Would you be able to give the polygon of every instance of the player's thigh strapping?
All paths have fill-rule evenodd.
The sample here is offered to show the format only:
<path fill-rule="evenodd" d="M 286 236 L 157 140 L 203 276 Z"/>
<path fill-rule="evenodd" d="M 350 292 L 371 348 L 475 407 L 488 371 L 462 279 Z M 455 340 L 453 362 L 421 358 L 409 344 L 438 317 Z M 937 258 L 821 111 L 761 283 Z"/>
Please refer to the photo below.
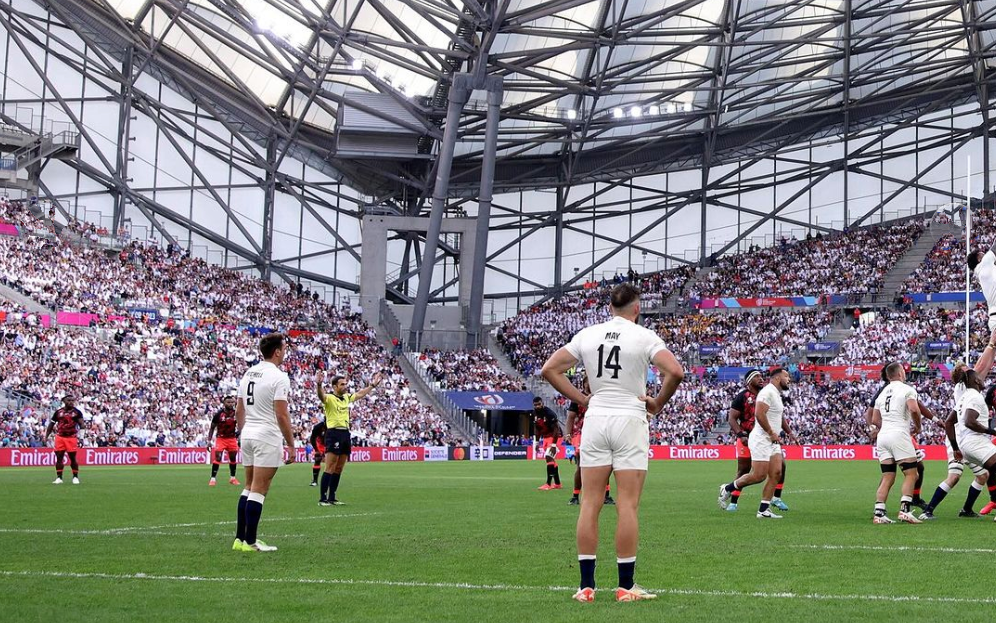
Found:
<path fill-rule="evenodd" d="M 281 446 L 254 439 L 242 439 L 242 464 L 247 467 L 255 467 L 276 468 L 282 465 L 283 459 L 283 454 Z"/>
<path fill-rule="evenodd" d="M 974 475 L 978 476 L 986 472 L 985 468 L 975 462 L 966 460 L 960 461 L 956 460 L 954 456 L 954 452 L 949 442 L 945 443 L 947 453 L 948 465 L 948 473 L 963 475 L 964 467 L 968 466 Z"/>
<path fill-rule="evenodd" d="M 610 415 L 603 416 L 589 412 L 585 421 L 585 428 L 580 447 L 582 452 L 581 467 L 611 466 L 616 470 L 634 469 L 639 470 L 647 470 L 649 453 L 649 425 L 645 417 Z"/>

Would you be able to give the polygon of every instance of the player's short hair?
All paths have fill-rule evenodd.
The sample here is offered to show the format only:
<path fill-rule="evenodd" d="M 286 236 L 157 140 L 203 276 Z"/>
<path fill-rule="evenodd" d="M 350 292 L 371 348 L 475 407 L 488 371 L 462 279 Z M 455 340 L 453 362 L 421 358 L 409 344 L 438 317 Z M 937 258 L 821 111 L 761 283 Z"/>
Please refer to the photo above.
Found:
<path fill-rule="evenodd" d="M 964 374 L 964 381 L 967 386 L 970 383 L 974 384 L 980 381 L 978 373 L 973 369 L 967 369 Z M 984 380 L 981 384 L 984 386 Z"/>
<path fill-rule="evenodd" d="M 974 249 L 967 255 L 967 263 L 970 271 L 974 271 L 979 262 L 979 249 Z"/>
<path fill-rule="evenodd" d="M 284 346 L 284 335 L 281 333 L 270 333 L 261 338 L 259 345 L 259 349 L 265 360 L 272 357 L 276 351 Z"/>
<path fill-rule="evenodd" d="M 769 372 L 769 377 L 773 377 L 787 371 L 785 367 L 777 366 L 779 367 L 772 368 Z"/>
<path fill-rule="evenodd" d="M 65 402 L 71 400 L 75 400 L 75 396 L 71 394 L 66 394 L 68 395 L 63 396 L 62 401 Z"/>
<path fill-rule="evenodd" d="M 611 306 L 615 309 L 623 309 L 639 299 L 640 295 L 639 289 L 629 283 L 623 283 L 614 287 L 611 292 L 610 299 Z"/>
<path fill-rule="evenodd" d="M 538 396 L 535 396 L 532 401 L 534 404 L 543 402 L 543 401 L 542 397 Z"/>
<path fill-rule="evenodd" d="M 331 378 L 331 384 L 333 387 L 336 386 L 339 382 L 339 381 L 344 379 L 346 377 L 339 375 L 337 375 Z"/>
<path fill-rule="evenodd" d="M 896 380 L 899 376 L 899 372 L 903 370 L 903 365 L 898 362 L 892 362 L 885 367 L 886 380 Z"/>

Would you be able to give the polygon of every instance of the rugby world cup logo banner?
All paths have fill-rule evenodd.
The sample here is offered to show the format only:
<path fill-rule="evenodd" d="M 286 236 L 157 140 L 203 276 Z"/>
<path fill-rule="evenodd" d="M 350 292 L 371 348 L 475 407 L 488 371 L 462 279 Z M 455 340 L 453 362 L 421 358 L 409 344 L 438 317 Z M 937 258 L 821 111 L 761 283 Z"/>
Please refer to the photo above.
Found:
<path fill-rule="evenodd" d="M 532 409 L 533 394 L 529 392 L 471 392 L 451 391 L 446 393 L 447 397 L 461 409 L 472 410 L 528 411 Z"/>

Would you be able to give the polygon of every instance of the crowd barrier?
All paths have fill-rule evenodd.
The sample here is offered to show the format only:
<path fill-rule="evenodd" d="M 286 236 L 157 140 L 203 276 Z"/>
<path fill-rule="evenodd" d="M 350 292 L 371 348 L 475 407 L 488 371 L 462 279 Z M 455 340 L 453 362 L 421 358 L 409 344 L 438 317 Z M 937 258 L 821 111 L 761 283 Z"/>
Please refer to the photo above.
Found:
<path fill-rule="evenodd" d="M 526 460 L 542 458 L 542 449 L 529 446 L 458 446 L 454 447 L 360 447 L 352 449 L 350 460 L 354 462 L 410 462 L 476 460 Z M 176 465 L 208 464 L 208 450 L 204 448 L 80 448 L 77 457 L 81 465 L 90 466 Z M 873 446 L 860 445 L 807 445 L 783 447 L 787 460 L 874 460 L 878 457 Z M 653 460 L 735 460 L 735 447 L 728 445 L 680 446 L 667 446 L 655 445 L 650 448 L 649 458 Z M 26 448 L 22 449 L 2 448 L 0 452 L 0 467 L 37 467 L 52 466 L 56 463 L 52 448 Z M 945 446 L 922 446 L 928 460 L 946 460 Z M 560 445 L 558 449 L 558 458 L 573 456 L 573 447 Z M 297 462 L 307 462 L 308 456 L 303 448 L 297 448 Z"/>

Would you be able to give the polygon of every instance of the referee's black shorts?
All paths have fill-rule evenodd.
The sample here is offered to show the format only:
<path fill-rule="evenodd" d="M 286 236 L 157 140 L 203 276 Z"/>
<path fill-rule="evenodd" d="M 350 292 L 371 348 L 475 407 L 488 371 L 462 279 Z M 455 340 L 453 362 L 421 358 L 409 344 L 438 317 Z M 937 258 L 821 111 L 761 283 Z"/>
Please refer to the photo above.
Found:
<path fill-rule="evenodd" d="M 336 455 L 349 455 L 351 452 L 351 438 L 349 430 L 345 429 L 327 429 L 325 436 L 325 441 L 326 451 Z"/>

